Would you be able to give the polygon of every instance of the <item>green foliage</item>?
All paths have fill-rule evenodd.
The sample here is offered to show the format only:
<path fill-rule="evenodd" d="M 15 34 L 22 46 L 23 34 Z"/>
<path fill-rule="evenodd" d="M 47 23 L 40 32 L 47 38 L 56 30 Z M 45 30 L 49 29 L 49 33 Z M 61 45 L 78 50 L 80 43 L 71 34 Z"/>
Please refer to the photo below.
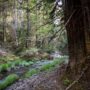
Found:
<path fill-rule="evenodd" d="M 16 66 L 18 66 L 21 62 L 21 60 L 16 60 L 15 62 L 11 62 Z"/>
<path fill-rule="evenodd" d="M 29 61 L 30 62 L 24 61 L 23 61 L 18 65 L 24 66 L 28 66 L 33 64 L 35 62 Z"/>
<path fill-rule="evenodd" d="M 19 60 L 21 59 L 17 56 L 9 53 L 10 54 L 8 54 L 5 56 L 1 56 L 0 58 L 0 62 L 7 62 L 12 61 Z"/>
<path fill-rule="evenodd" d="M 39 54 L 40 49 L 36 48 L 29 48 L 25 50 L 20 54 L 21 57 L 28 61 L 36 60 L 34 61 L 39 60 L 40 60 L 40 58 L 38 54 Z"/>
<path fill-rule="evenodd" d="M 47 45 L 47 46 L 43 48 L 43 50 L 49 53 L 51 53 L 57 49 L 53 46 L 55 45 L 49 45 L 51 44 Z"/>
<path fill-rule="evenodd" d="M 31 8 L 35 5 L 36 1 L 37 0 L 31 0 L 30 2 L 30 6 Z"/>
<path fill-rule="evenodd" d="M 24 48 L 23 47 L 25 46 L 21 45 L 17 48 L 16 49 L 14 52 L 16 54 L 18 54 L 23 51 Z"/>
<path fill-rule="evenodd" d="M 19 60 L 12 62 L 12 66 L 10 67 L 22 66 L 28 66 L 33 64 L 35 62 L 31 61 L 28 61 L 30 62 L 23 60 Z"/>
<path fill-rule="evenodd" d="M 50 3 L 55 2 L 55 0 L 44 0 L 44 2 Z"/>
<path fill-rule="evenodd" d="M 45 65 L 40 68 L 40 71 L 44 71 L 51 70 L 64 61 L 63 59 L 55 59 L 53 62 Z"/>
<path fill-rule="evenodd" d="M 27 72 L 25 75 L 26 78 L 30 77 L 41 72 L 48 71 L 52 70 L 53 69 L 57 66 L 63 62 L 65 57 L 63 58 L 59 59 L 61 58 L 57 59 L 55 59 L 55 60 L 48 64 L 46 64 L 37 69 L 33 69 Z"/>
<path fill-rule="evenodd" d="M 37 74 L 39 71 L 35 69 L 33 69 L 29 71 L 25 74 L 25 77 L 31 77 L 33 75 Z"/>
<path fill-rule="evenodd" d="M 15 74 L 12 74 L 8 76 L 5 78 L 6 79 L 1 82 L 0 83 L 0 90 L 4 90 L 5 88 L 13 83 L 20 78 Z"/>
<path fill-rule="evenodd" d="M 27 49 L 30 50 L 32 52 L 36 52 L 40 49 L 36 48 L 29 48 L 31 49 Z"/>
<path fill-rule="evenodd" d="M 35 48 L 27 48 L 29 49 L 25 49 L 22 53 L 21 51 L 21 55 L 29 54 L 30 53 L 34 53 L 39 51 L 39 49 Z"/>
<path fill-rule="evenodd" d="M 1 73 L 7 71 L 12 68 L 16 68 L 16 66 L 28 66 L 33 64 L 35 62 L 31 61 L 27 62 L 28 61 L 21 60 L 18 60 L 14 61 L 10 62 L 10 61 L 4 64 L 1 64 L 0 67 L 0 71 Z"/>
<path fill-rule="evenodd" d="M 7 69 L 9 68 L 9 65 L 7 64 L 3 64 L 1 65 L 0 66 L 0 72 L 4 72 L 8 70 Z"/>
<path fill-rule="evenodd" d="M 68 86 L 71 82 L 68 78 L 67 78 L 63 80 L 64 85 Z"/>
<path fill-rule="evenodd" d="M 53 28 L 52 29 L 53 25 L 51 24 L 47 24 L 49 25 L 45 25 L 45 26 L 38 29 L 36 33 L 40 35 L 41 37 L 45 37 L 44 36 L 49 34 L 52 30 Z"/>
<path fill-rule="evenodd" d="M 23 0 L 21 4 L 18 0 L 15 0 L 15 3 L 13 0 L 9 0 L 9 2 L 4 3 L 11 6 L 9 7 L 4 7 L 5 9 L 6 18 L 6 22 L 5 22 L 7 25 L 6 30 L 7 28 L 5 36 L 6 42 L 7 44 L 8 42 L 9 46 L 14 47 L 11 49 L 13 49 L 15 54 L 20 54 L 18 53 L 22 52 L 23 48 L 25 48 L 26 44 L 26 42 L 28 42 L 31 44 L 27 44 L 33 46 L 33 43 L 36 44 L 38 43 L 36 43 L 34 38 L 37 37 L 37 42 L 39 41 L 43 42 L 43 39 L 45 39 L 45 43 L 47 46 L 48 47 L 47 41 L 49 41 L 51 35 L 52 35 L 56 34 L 53 32 L 55 27 L 54 22 L 54 17 L 53 20 L 50 18 L 50 12 L 52 11 L 55 0 L 30 0 L 26 1 L 28 0 Z M 13 31 L 12 22 L 16 22 L 16 21 L 17 18 L 17 23 L 18 25 L 16 26 L 18 26 L 15 30 L 17 31 Z M 0 16 L 0 22 L 3 22 L 3 18 L 4 14 L 2 10 L 1 12 L 2 14 Z M 58 14 L 54 16 L 56 16 L 55 19 L 61 18 L 60 16 L 61 12 L 58 12 L 60 13 L 56 13 Z M 17 13 L 18 16 L 14 16 L 17 17 L 16 19 L 13 19 L 13 10 L 16 14 Z M 11 8 L 14 7 L 12 10 L 6 10 L 6 8 Z M 16 45 L 15 47 L 15 41 L 17 41 L 18 45 L 18 46 Z M 9 37 L 11 41 L 11 43 L 9 43 L 8 38 Z M 42 42 L 40 46 L 39 49 L 42 46 L 44 47 Z M 0 29 L 2 32 L 3 34 L 3 28 L 0 28 Z M 3 1 L 1 4 L 1 7 L 3 7 Z M 26 18 L 28 17 L 30 16 L 30 20 Z M 26 30 L 29 28 L 30 28 L 29 32 Z M 7 59 L 13 60 L 13 58 L 9 58 Z M 59 34 L 56 37 L 62 36 Z M 27 32 L 28 32 L 28 36 L 26 36 Z M 61 40 L 57 40 L 58 43 Z M 8 20 L 10 17 L 11 21 Z M 12 33 L 16 36 L 11 35 Z M 32 42 L 32 38 L 34 41 L 35 42 Z M 18 39 L 16 40 L 14 41 L 14 39 Z M 62 46 L 59 47 L 63 48 Z M 61 27 L 61 25 L 58 26 Z M 54 42 L 53 39 L 52 42 Z M 31 43 L 29 42 L 30 40 L 31 42 Z M 61 44 L 62 43 L 58 44 L 61 45 Z M 21 10 L 20 12 L 18 11 Z M 29 24 L 30 22 L 30 26 Z M 2 24 L 3 26 L 3 23 Z M 33 37 L 34 36 L 36 37 Z M 57 43 L 56 44 L 57 46 Z"/>
<path fill-rule="evenodd" d="M 45 65 L 40 68 L 40 71 L 46 71 L 52 69 L 54 66 L 54 64 L 53 63 Z"/>

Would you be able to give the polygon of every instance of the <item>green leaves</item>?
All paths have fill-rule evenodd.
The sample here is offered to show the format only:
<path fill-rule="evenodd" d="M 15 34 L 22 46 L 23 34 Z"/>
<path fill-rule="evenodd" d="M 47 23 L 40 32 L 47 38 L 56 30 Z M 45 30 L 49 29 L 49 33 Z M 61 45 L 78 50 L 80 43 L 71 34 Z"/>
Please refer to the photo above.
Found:
<path fill-rule="evenodd" d="M 31 65 L 35 62 L 30 61 L 26 62 L 28 61 L 20 60 L 15 60 L 17 61 L 10 62 L 3 64 L 0 65 L 0 73 L 5 72 L 6 72 L 12 68 L 15 69 L 18 65 L 18 67 L 23 66 L 23 67 L 26 66 L 26 67 Z"/>
<path fill-rule="evenodd" d="M 67 77 L 65 80 L 63 80 L 64 85 L 68 86 L 71 82 Z"/>
<path fill-rule="evenodd" d="M 55 0 L 43 0 L 44 2 L 51 3 L 55 2 Z"/>
<path fill-rule="evenodd" d="M 50 33 L 52 29 L 52 25 L 48 24 L 43 27 L 39 28 L 39 30 L 37 30 L 37 34 L 38 34 L 43 37 L 47 36 L 48 34 L 49 36 L 49 32 Z"/>
<path fill-rule="evenodd" d="M 9 66 L 8 64 L 3 64 L 1 65 L 0 66 L 0 72 L 3 72 L 8 70 Z"/>

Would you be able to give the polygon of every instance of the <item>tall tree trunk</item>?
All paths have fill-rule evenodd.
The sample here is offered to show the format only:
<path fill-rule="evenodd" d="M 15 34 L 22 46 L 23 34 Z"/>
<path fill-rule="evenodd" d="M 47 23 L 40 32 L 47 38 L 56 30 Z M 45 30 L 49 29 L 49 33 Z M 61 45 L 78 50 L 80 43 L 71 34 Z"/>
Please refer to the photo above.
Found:
<path fill-rule="evenodd" d="M 29 39 L 30 27 L 30 17 L 29 4 L 29 0 L 27 0 L 27 26 L 26 39 L 26 48 L 28 48 L 28 40 L 29 42 L 28 38 Z"/>
<path fill-rule="evenodd" d="M 90 68 L 90 19 L 89 21 L 90 17 L 90 0 L 65 0 L 65 6 L 64 10 L 65 14 L 65 20 L 67 24 L 66 29 L 67 29 L 68 41 L 69 51 L 70 59 L 67 69 L 68 75 L 69 73 L 70 78 L 72 78 L 72 80 L 76 80 L 81 74 L 84 82 L 81 83 L 83 89 L 77 89 L 74 87 L 75 89 L 73 90 L 89 90 L 90 88 L 89 89 L 90 81 L 90 70 L 89 72 Z M 72 90 L 74 89 L 69 89 Z M 82 74 L 83 72 L 83 76 Z"/>
<path fill-rule="evenodd" d="M 19 42 L 18 37 L 18 32 L 17 34 L 18 30 L 18 19 L 17 15 L 16 4 L 17 6 L 16 0 L 14 0 L 13 3 L 14 4 L 13 9 L 13 14 L 14 12 L 13 17 L 13 23 L 14 21 L 13 26 L 13 27 L 12 31 L 13 29 L 12 33 L 13 43 L 15 46 L 18 46 Z"/>
<path fill-rule="evenodd" d="M 3 10 L 2 8 L 3 12 L 3 44 L 5 41 L 5 35 L 6 23 L 6 13 L 4 5 L 3 6 Z"/>

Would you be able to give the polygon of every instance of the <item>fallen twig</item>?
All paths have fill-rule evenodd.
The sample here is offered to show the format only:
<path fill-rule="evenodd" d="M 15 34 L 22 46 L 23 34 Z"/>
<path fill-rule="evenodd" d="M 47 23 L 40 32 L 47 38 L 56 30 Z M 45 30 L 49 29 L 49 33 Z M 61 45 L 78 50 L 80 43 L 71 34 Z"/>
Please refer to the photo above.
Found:
<path fill-rule="evenodd" d="M 85 72 L 88 68 L 89 67 L 86 67 L 77 79 L 70 84 L 65 90 L 68 90 L 74 85 L 81 79 Z"/>

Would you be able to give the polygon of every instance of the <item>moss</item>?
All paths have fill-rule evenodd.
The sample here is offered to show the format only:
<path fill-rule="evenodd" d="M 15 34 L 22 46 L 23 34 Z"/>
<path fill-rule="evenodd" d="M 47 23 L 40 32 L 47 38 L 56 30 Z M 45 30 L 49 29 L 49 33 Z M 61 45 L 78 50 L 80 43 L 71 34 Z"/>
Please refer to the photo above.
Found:
<path fill-rule="evenodd" d="M 7 70 L 9 67 L 9 65 L 7 64 L 2 64 L 0 67 L 0 72 L 2 72 L 7 71 Z"/>
<path fill-rule="evenodd" d="M 8 76 L 5 78 L 6 79 L 1 82 L 0 83 L 0 90 L 3 90 L 7 87 L 13 83 L 20 78 L 15 74 L 12 74 Z"/>
<path fill-rule="evenodd" d="M 0 70 L 1 74 L 3 72 L 5 72 L 9 70 L 7 69 L 14 68 L 17 66 L 21 66 L 19 65 L 24 66 L 28 66 L 33 64 L 35 62 L 31 61 L 28 62 L 24 60 L 18 60 L 14 61 L 12 62 L 13 61 L 6 62 L 8 63 L 2 64 L 0 66 Z"/>
<path fill-rule="evenodd" d="M 49 64 L 42 66 L 40 69 L 40 71 L 46 71 L 52 69 L 54 66 L 54 64 Z"/>
<path fill-rule="evenodd" d="M 35 69 L 33 69 L 29 71 L 25 74 L 25 77 L 29 77 L 38 73 L 39 73 L 39 71 Z"/>
<path fill-rule="evenodd" d="M 68 78 L 67 78 L 63 80 L 64 85 L 68 86 L 71 82 Z"/>
<path fill-rule="evenodd" d="M 33 69 L 29 71 L 25 74 L 25 77 L 31 77 L 31 76 L 39 73 L 43 71 L 50 71 L 56 67 L 58 65 L 64 61 L 64 59 L 62 59 L 58 58 L 60 59 L 55 59 L 55 60 L 48 64 L 44 65 L 37 69 Z"/>

